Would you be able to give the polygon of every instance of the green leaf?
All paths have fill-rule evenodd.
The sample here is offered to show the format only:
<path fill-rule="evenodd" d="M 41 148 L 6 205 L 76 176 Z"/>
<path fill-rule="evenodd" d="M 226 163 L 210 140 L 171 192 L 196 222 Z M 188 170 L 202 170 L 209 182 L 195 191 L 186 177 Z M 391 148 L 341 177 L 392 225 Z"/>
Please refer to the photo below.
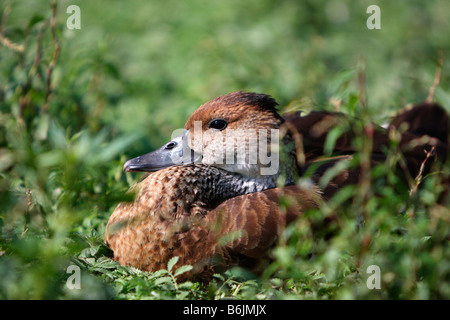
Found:
<path fill-rule="evenodd" d="M 194 285 L 195 284 L 190 281 L 185 281 L 187 282 L 183 282 L 183 283 L 178 285 L 178 288 L 181 289 L 192 289 L 192 288 Z"/>
<path fill-rule="evenodd" d="M 99 258 L 95 264 L 96 268 L 97 267 L 108 269 L 116 268 L 118 266 L 118 262 L 108 258 L 102 257 L 100 258 Z"/>
<path fill-rule="evenodd" d="M 178 300 L 184 299 L 188 296 L 189 292 L 187 291 L 183 292 L 182 292 L 176 296 Z"/>
<path fill-rule="evenodd" d="M 331 155 L 335 146 L 336 142 L 343 133 L 343 129 L 340 127 L 333 127 L 329 132 L 326 138 L 326 139 L 324 147 L 324 154 L 327 155 Z"/>
<path fill-rule="evenodd" d="M 99 246 L 94 246 L 96 247 L 91 247 L 89 250 L 91 256 L 95 256 L 99 250 Z"/>
<path fill-rule="evenodd" d="M 167 270 L 170 272 L 175 264 L 178 262 L 179 258 L 180 257 L 176 256 L 172 258 L 171 258 L 168 263 L 167 266 Z"/>
<path fill-rule="evenodd" d="M 40 14 L 37 14 L 35 15 L 29 20 L 28 25 L 27 27 L 30 28 L 36 24 L 44 20 L 44 16 Z"/>
<path fill-rule="evenodd" d="M 180 267 L 175 271 L 174 275 L 175 277 L 191 270 L 192 270 L 193 266 L 189 265 L 184 265 Z"/>
<path fill-rule="evenodd" d="M 225 278 L 223 277 L 224 276 L 218 273 L 216 273 L 212 276 L 222 281 L 225 281 Z"/>
<path fill-rule="evenodd" d="M 171 277 L 169 276 L 165 277 L 162 277 L 155 280 L 155 285 L 158 285 L 166 283 L 172 283 L 173 281 Z"/>
<path fill-rule="evenodd" d="M 168 271 L 164 269 L 160 269 L 162 270 L 159 270 L 153 273 L 149 276 L 149 279 L 152 279 L 160 277 L 163 275 L 169 274 L 168 273 Z"/>

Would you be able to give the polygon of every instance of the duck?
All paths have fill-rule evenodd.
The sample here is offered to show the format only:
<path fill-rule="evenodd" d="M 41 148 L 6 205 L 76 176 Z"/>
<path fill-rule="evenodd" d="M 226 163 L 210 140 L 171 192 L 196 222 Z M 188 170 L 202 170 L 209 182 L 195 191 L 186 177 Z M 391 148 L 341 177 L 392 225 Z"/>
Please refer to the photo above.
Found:
<path fill-rule="evenodd" d="M 369 133 L 371 140 L 370 159 L 371 167 L 384 162 L 386 158 L 386 150 L 392 147 L 392 139 L 396 132 L 399 133 L 398 149 L 402 156 L 402 161 L 398 164 L 396 172 L 402 181 L 411 185 L 418 176 L 426 176 L 434 166 L 436 170 L 446 162 L 450 146 L 449 139 L 450 118 L 446 110 L 440 105 L 436 103 L 425 102 L 415 105 L 409 105 L 392 117 L 387 125 L 381 126 L 371 123 Z M 311 163 L 315 163 L 324 157 L 324 148 L 329 132 L 335 129 L 339 129 L 340 133 L 331 151 L 332 157 L 326 157 L 323 165 L 317 169 L 313 177 L 317 184 L 324 172 L 344 156 L 349 161 L 357 151 L 353 143 L 366 125 L 361 119 L 351 118 L 340 112 L 320 111 L 313 111 L 302 117 L 299 112 L 293 112 L 282 115 L 292 134 L 300 143 L 301 154 L 297 158 L 302 159 L 300 171 L 305 172 Z M 357 183 L 360 176 L 360 166 L 351 171 L 345 170 L 332 182 L 328 185 L 324 196 L 328 199 L 334 195 L 339 189 L 345 185 Z"/>
<path fill-rule="evenodd" d="M 193 269 L 181 275 L 180 279 L 199 279 L 206 282 L 215 273 L 236 265 L 245 267 L 255 272 L 261 272 L 270 262 L 270 251 L 288 225 L 300 217 L 308 210 L 317 208 L 343 186 L 359 181 L 360 169 L 348 170 L 334 177 L 325 188 L 320 188 L 317 183 L 326 170 L 338 161 L 349 161 L 355 152 L 351 142 L 352 130 L 345 131 L 337 141 L 333 151 L 339 155 L 322 160 L 325 135 L 334 127 L 347 120 L 343 114 L 319 111 L 303 116 L 299 113 L 279 114 L 277 101 L 269 95 L 250 92 L 238 91 L 220 96 L 200 106 L 188 119 L 183 130 L 161 148 L 125 162 L 123 168 L 124 172 L 147 172 L 140 181 L 131 187 L 129 191 L 134 194 L 134 201 L 119 203 L 109 219 L 105 230 L 105 243 L 113 250 L 113 258 L 121 264 L 152 272 L 165 268 L 172 257 L 179 257 L 177 265 L 191 265 Z M 372 161 L 383 161 L 383 146 L 388 146 L 389 140 L 387 130 L 376 128 L 374 135 L 377 139 L 372 148 Z M 418 164 L 425 159 L 424 154 L 441 142 L 437 139 L 404 150 Z M 319 164 L 311 178 L 302 180 L 301 177 L 312 163 Z M 402 140 L 406 146 L 416 135 L 408 133 Z M 392 121 L 393 128 L 403 122 L 412 123 L 412 119 L 402 120 Z M 409 174 L 416 174 L 418 169 L 412 165 Z M 445 148 L 439 144 L 440 152 Z"/>

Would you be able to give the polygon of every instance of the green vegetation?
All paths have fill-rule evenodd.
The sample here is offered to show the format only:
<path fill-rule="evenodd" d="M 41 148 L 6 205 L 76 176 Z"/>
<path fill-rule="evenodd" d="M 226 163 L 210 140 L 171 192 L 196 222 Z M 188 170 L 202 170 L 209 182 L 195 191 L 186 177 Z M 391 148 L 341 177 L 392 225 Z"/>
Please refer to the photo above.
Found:
<path fill-rule="evenodd" d="M 125 160 L 156 148 L 169 139 L 173 130 L 182 127 L 189 114 L 203 103 L 219 95 L 238 90 L 266 93 L 276 98 L 284 110 L 337 109 L 351 115 L 360 115 L 366 104 L 370 119 L 381 124 L 404 105 L 425 101 L 436 79 L 436 70 L 440 69 L 439 83 L 431 97 L 450 111 L 450 40 L 448 36 L 450 4 L 447 0 L 423 1 L 376 1 L 381 9 L 381 30 L 368 30 L 366 8 L 374 1 L 331 0 L 283 1 L 265 0 L 231 1 L 112 1 L 62 0 L 57 2 L 41 0 L 27 1 L 4 0 L 0 9 L 0 183 L 0 299 L 221 299 L 450 299 L 449 198 L 439 199 L 450 169 L 424 177 L 417 191 L 413 185 L 402 185 L 391 170 L 400 159 L 394 149 L 389 151 L 386 166 L 373 168 L 366 188 L 344 187 L 324 208 L 310 212 L 289 227 L 273 252 L 274 262 L 263 276 L 255 279 L 242 270 L 234 269 L 215 277 L 209 284 L 177 283 L 177 276 L 190 267 L 171 268 L 152 274 L 119 265 L 111 259 L 102 239 L 107 220 L 117 204 L 126 198 L 126 189 L 140 177 L 122 173 L 121 167 Z M 339 232 L 331 240 L 313 232 L 315 224 L 330 212 L 336 212 L 342 219 Z M 81 30 L 68 30 L 66 8 L 73 3 L 81 8 Z M 381 272 L 381 290 L 369 290 L 366 285 L 369 265 L 379 265 Z M 73 264 L 81 267 L 81 290 L 69 290 L 67 267 Z M 441 51 L 443 64 L 439 69 Z"/>

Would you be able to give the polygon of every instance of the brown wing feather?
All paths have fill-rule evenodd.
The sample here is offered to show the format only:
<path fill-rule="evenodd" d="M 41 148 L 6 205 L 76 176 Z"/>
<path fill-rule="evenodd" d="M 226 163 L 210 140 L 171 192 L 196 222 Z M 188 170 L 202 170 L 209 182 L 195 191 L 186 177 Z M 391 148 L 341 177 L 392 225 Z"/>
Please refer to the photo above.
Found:
<path fill-rule="evenodd" d="M 317 188 L 303 189 L 297 186 L 290 186 L 283 188 L 271 189 L 261 192 L 235 197 L 224 202 L 214 210 L 208 214 L 208 218 L 214 221 L 218 220 L 222 222 L 217 230 L 218 240 L 226 254 L 231 260 L 226 264 L 235 263 L 232 258 L 253 258 L 253 264 L 260 259 L 267 259 L 267 252 L 274 245 L 286 226 L 308 209 L 317 207 L 322 200 L 321 196 Z M 283 202 L 289 205 L 281 207 L 280 202 L 283 198 Z"/>
<path fill-rule="evenodd" d="M 161 216 L 147 213 L 148 207 L 139 207 L 135 204 L 140 203 L 139 196 L 134 203 L 122 203 L 115 210 L 108 223 L 105 240 L 114 252 L 114 257 L 120 264 L 131 265 L 143 270 L 154 271 L 165 267 L 172 256 L 180 256 L 179 265 L 189 264 L 194 266 L 193 270 L 185 275 L 186 279 L 198 273 L 201 279 L 209 278 L 217 267 L 238 263 L 237 256 L 257 259 L 265 258 L 268 250 L 273 246 L 286 225 L 299 216 L 308 208 L 315 207 L 320 203 L 321 197 L 318 190 L 314 188 L 306 190 L 295 186 L 291 186 L 281 189 L 271 189 L 261 192 L 239 196 L 225 201 L 214 210 L 209 211 L 203 218 L 191 217 L 176 219 L 161 220 Z M 286 208 L 280 208 L 279 203 L 281 197 L 288 197 L 291 204 Z"/>

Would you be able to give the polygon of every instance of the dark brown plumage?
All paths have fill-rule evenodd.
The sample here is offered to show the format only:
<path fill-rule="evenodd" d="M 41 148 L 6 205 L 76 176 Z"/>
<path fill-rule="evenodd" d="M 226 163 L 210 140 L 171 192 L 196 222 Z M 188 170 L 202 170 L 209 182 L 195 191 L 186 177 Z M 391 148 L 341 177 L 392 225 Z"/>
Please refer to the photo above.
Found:
<path fill-rule="evenodd" d="M 114 258 L 122 264 L 133 266 L 143 270 L 154 271 L 165 267 L 172 257 L 179 256 L 179 265 L 189 264 L 195 267 L 183 277 L 206 279 L 223 267 L 235 264 L 250 266 L 254 271 L 263 268 L 269 250 L 276 242 L 285 227 L 309 208 L 315 208 L 343 185 L 358 182 L 359 168 L 348 170 L 339 175 L 322 191 L 315 184 L 302 188 L 293 184 L 295 175 L 301 175 L 309 164 L 320 159 L 327 133 L 333 127 L 349 121 L 341 113 L 315 112 L 303 117 L 298 114 L 290 114 L 281 119 L 276 110 L 276 102 L 269 96 L 250 93 L 236 92 L 215 99 L 205 104 L 195 111 L 187 121 L 185 129 L 189 153 L 202 154 L 202 160 L 193 163 L 197 156 L 190 157 L 181 166 L 171 163 L 166 153 L 174 153 L 183 141 L 175 139 L 154 153 L 130 160 L 125 165 L 125 170 L 159 171 L 152 173 L 131 189 L 136 193 L 134 202 L 119 204 L 108 222 L 105 240 L 114 252 Z M 238 132 L 241 127 L 261 129 L 285 128 L 286 136 L 283 140 L 285 147 L 300 142 L 300 150 L 287 150 L 285 155 L 281 157 L 280 172 L 271 176 L 258 175 L 261 163 L 250 166 L 222 165 L 208 162 L 216 155 L 210 151 L 221 146 L 222 137 L 218 130 L 208 131 L 209 123 L 218 119 L 225 121 L 226 127 L 223 131 L 234 129 Z M 388 131 L 378 127 L 374 132 L 373 161 L 382 161 L 384 147 L 389 145 Z M 353 132 L 350 127 L 338 140 L 333 151 L 350 158 L 354 152 L 351 142 Z M 424 150 L 429 147 L 429 143 L 424 143 L 404 152 L 417 163 L 424 159 Z M 201 121 L 201 129 L 204 136 L 201 149 L 194 143 L 193 132 L 195 121 Z M 341 157 L 327 160 L 315 171 L 317 179 Z M 278 188 L 276 182 L 281 173 L 288 177 L 286 186 Z M 287 209 L 279 206 L 280 197 L 289 198 L 291 204 Z M 418 136 L 412 135 L 403 139 L 408 142 Z"/>

